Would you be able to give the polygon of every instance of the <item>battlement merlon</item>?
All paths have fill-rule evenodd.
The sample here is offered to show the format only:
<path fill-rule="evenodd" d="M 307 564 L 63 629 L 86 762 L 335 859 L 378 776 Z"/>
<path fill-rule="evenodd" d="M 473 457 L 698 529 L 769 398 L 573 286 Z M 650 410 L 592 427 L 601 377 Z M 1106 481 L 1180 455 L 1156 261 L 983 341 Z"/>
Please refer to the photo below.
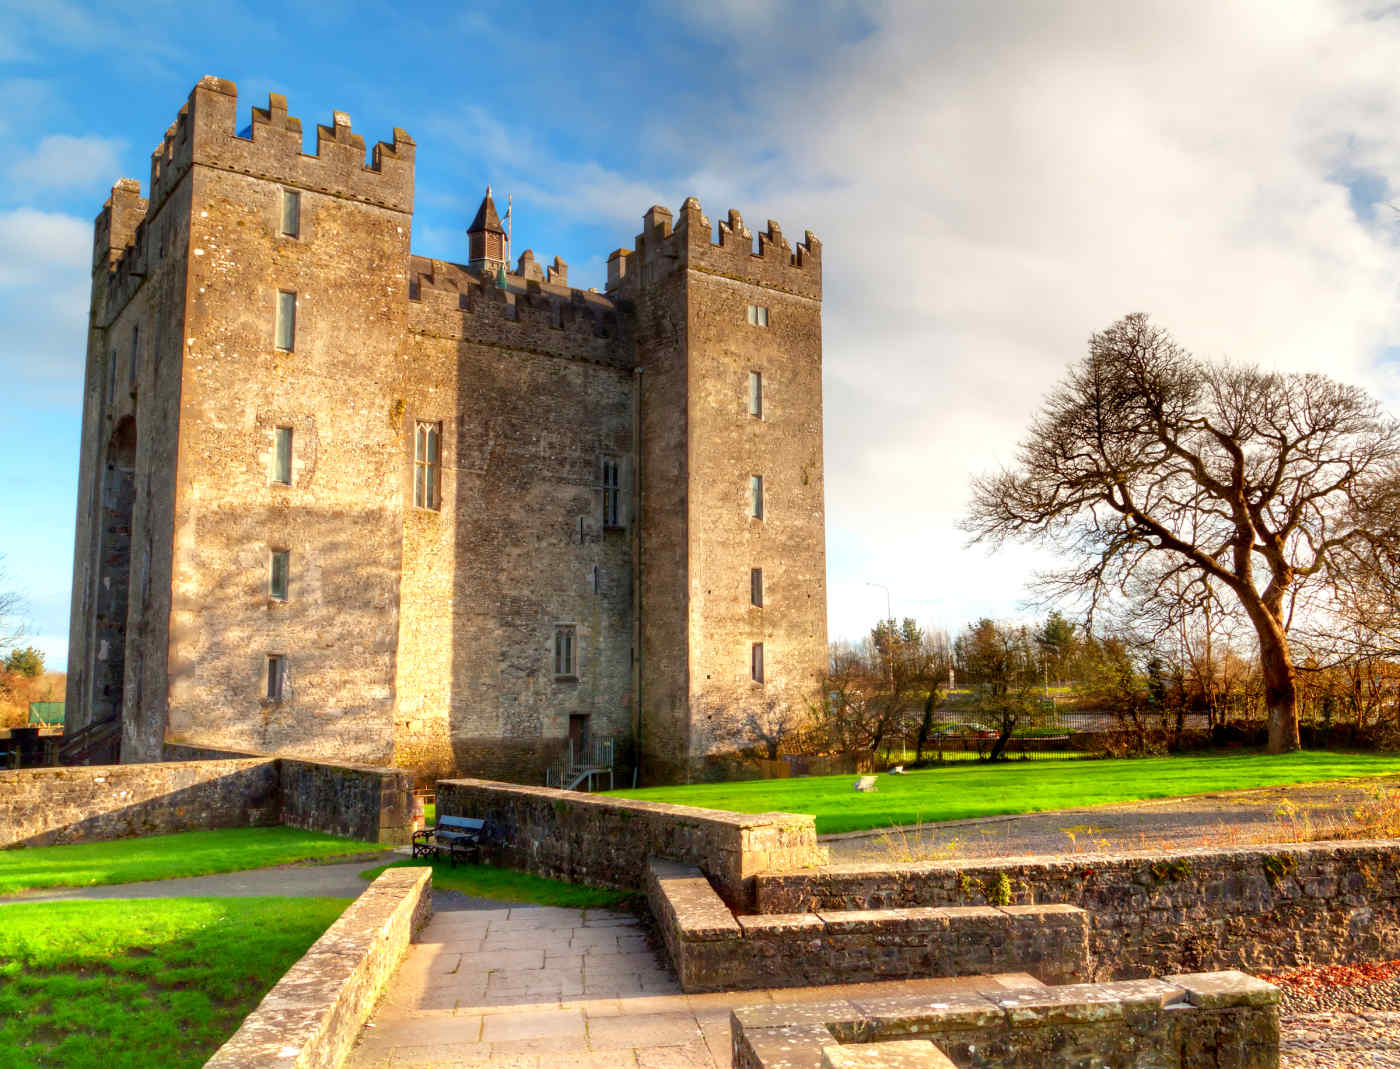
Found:
<path fill-rule="evenodd" d="M 136 179 L 122 178 L 113 187 L 110 195 L 94 223 L 93 272 L 113 269 L 129 246 L 133 245 L 138 227 L 147 215 L 148 201 L 140 196 L 140 184 Z"/>
<path fill-rule="evenodd" d="M 692 196 L 683 203 L 677 219 L 665 206 L 655 205 L 645 213 L 643 231 L 637 236 L 633 250 L 618 249 L 608 257 L 608 292 L 644 285 L 682 267 L 744 281 L 817 300 L 821 300 L 821 242 L 808 230 L 794 250 L 775 221 L 768 220 L 766 232 L 758 235 L 758 250 L 754 252 L 754 238 L 738 211 L 730 210 L 727 218 L 718 224 L 718 241 L 713 240 L 710 220 L 702 214 L 699 201 Z"/>
<path fill-rule="evenodd" d="M 317 125 L 316 155 L 302 152 L 302 121 L 288 114 L 285 96 L 270 93 L 267 108 L 252 108 L 252 121 L 244 137 L 236 129 L 238 101 L 235 83 L 207 75 L 196 85 L 151 159 L 150 203 L 157 207 L 194 163 L 366 203 L 411 215 L 413 203 L 415 142 L 403 129 L 394 128 L 392 143 L 377 142 L 366 165 L 364 138 L 353 132 L 348 114 L 334 111 L 330 125 Z"/>

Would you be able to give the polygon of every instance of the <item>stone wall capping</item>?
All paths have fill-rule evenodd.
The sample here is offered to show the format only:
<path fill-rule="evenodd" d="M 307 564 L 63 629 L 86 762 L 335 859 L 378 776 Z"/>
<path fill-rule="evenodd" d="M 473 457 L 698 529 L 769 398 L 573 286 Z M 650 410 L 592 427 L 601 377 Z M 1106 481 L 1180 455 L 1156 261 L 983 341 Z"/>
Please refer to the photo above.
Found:
<path fill-rule="evenodd" d="M 938 1027 L 953 1030 L 987 1029 L 1003 1023 L 1006 1016 L 1005 1010 L 988 997 L 974 992 L 958 992 L 934 997 L 897 995 L 857 998 L 853 1000 L 862 1017 L 872 1024 L 875 1033 L 884 1036 L 897 1036 L 913 1034 L 930 1027 L 930 1021 L 936 1021 Z"/>
<path fill-rule="evenodd" d="M 1040 991 L 1028 989 L 988 995 L 989 1000 L 1005 1012 L 1012 1026 L 1032 1023 L 1059 1024 L 1082 1023 L 1095 1023 L 1124 1017 L 1124 1005 L 1112 993 L 1097 989 L 1096 985 L 1072 985 Z"/>
<path fill-rule="evenodd" d="M 1274 1006 L 1280 1001 L 1280 990 L 1275 986 L 1236 969 L 1210 973 L 1180 974 L 1165 977 L 1166 982 L 1179 986 L 1186 994 L 1191 1005 L 1203 1009 L 1225 1009 L 1244 1006 Z"/>
<path fill-rule="evenodd" d="M 397 969 L 414 935 L 426 924 L 431 914 L 431 868 L 406 867 L 384 871 L 348 908 L 284 976 L 205 1065 L 214 1069 L 275 1069 L 340 1066 L 350 1052 L 381 991 Z"/>
<path fill-rule="evenodd" d="M 819 934 L 825 930 L 824 920 L 813 914 L 803 913 L 801 914 L 770 914 L 742 915 L 735 918 L 741 929 L 744 938 L 759 938 L 784 936 L 794 932 Z"/>
<path fill-rule="evenodd" d="M 822 1049 L 822 1069 L 956 1069 L 956 1064 L 927 1040 L 894 1040 L 879 1043 L 850 1046 L 827 1046 Z"/>

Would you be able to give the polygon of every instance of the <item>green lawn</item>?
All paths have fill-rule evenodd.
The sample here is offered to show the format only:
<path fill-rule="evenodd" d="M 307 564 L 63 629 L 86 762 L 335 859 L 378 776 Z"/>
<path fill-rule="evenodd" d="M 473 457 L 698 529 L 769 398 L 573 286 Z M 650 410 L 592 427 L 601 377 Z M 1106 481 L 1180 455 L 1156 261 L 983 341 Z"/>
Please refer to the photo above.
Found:
<path fill-rule="evenodd" d="M 458 891 L 471 896 L 513 902 L 570 908 L 614 908 L 631 897 L 630 893 L 603 889 L 542 877 L 525 872 L 482 865 L 460 863 L 453 867 L 445 860 L 432 862 L 434 888 Z M 388 868 L 425 865 L 425 859 L 407 859 L 368 869 L 360 874 L 363 879 L 372 880 Z"/>
<path fill-rule="evenodd" d="M 814 814 L 819 834 L 1001 814 L 1031 812 L 1115 802 L 1199 794 L 1224 790 L 1400 773 L 1400 754 L 1360 754 L 1312 751 L 1276 756 L 1234 750 L 1226 753 L 1125 760 L 1033 761 L 992 765 L 961 762 L 899 776 L 879 775 L 876 793 L 854 792 L 855 775 L 748 781 L 616 791 L 619 796 L 744 812 L 783 811 Z"/>
<path fill-rule="evenodd" d="M 126 883 L 252 869 L 299 861 L 384 850 L 384 846 L 279 826 L 202 831 L 53 847 L 24 847 L 0 851 L 0 895 L 32 889 Z"/>
<path fill-rule="evenodd" d="M 267 991 L 345 909 L 349 899 L 269 898 L 183 899 L 16 903 L 0 908 L 0 1065 L 8 1067 L 62 1067 L 73 1069 L 139 1069 L 201 1065 L 234 1031 Z"/>

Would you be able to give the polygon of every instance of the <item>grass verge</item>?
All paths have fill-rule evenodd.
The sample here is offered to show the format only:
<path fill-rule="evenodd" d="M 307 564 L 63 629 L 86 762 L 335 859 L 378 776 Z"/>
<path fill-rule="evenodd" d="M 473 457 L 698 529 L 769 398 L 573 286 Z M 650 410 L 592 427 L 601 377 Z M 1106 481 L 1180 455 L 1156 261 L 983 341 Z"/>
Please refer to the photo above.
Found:
<path fill-rule="evenodd" d="M 316 898 L 176 899 L 16 903 L 0 908 L 0 1064 L 11 1068 L 63 1066 L 69 1069 L 137 1069 L 201 1065 L 234 1031 L 267 991 L 344 910 L 351 900 Z"/>
<path fill-rule="evenodd" d="M 751 813 L 779 811 L 814 814 L 818 833 L 831 833 L 1004 814 L 1034 812 L 1118 802 L 1174 797 L 1250 788 L 1400 774 L 1400 755 L 1311 751 L 1282 755 L 1230 751 L 1158 758 L 1057 762 L 957 763 L 896 776 L 880 775 L 876 793 L 854 792 L 852 775 L 661 787 L 611 792 L 618 796 Z"/>
<path fill-rule="evenodd" d="M 454 868 L 446 861 L 433 861 L 433 888 L 457 891 L 471 896 L 510 902 L 570 908 L 606 908 L 619 906 L 633 896 L 630 892 L 602 889 L 539 876 L 530 873 L 484 865 L 459 863 Z M 388 868 L 426 865 L 426 859 L 405 859 L 391 864 L 370 868 L 360 874 L 365 880 L 372 880 Z"/>
<path fill-rule="evenodd" d="M 300 861 L 384 850 L 384 846 L 280 826 L 212 830 L 51 847 L 24 847 L 0 851 L 0 894 L 55 887 L 76 887 L 149 881 L 252 869 Z"/>

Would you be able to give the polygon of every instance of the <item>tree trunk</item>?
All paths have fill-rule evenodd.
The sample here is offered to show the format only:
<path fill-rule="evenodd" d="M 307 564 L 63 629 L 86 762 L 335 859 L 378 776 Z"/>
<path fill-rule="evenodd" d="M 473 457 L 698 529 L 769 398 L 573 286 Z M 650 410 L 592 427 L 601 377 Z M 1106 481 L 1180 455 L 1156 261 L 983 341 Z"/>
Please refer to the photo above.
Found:
<path fill-rule="evenodd" d="M 1281 631 L 1274 626 L 1260 627 L 1256 624 L 1259 639 L 1265 703 L 1268 716 L 1268 752 L 1275 754 L 1295 751 L 1301 748 L 1298 722 L 1296 677 L 1287 640 Z"/>

